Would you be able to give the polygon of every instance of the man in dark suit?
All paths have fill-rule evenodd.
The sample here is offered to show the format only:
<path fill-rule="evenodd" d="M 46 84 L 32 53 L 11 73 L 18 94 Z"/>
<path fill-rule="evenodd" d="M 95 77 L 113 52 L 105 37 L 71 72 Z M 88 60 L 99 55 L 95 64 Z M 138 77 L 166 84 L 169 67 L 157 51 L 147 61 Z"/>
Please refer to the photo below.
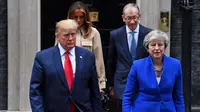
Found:
<path fill-rule="evenodd" d="M 128 3 L 123 9 L 123 13 L 122 18 L 126 25 L 112 31 L 111 30 L 110 36 L 110 40 L 108 56 L 107 65 L 107 72 L 108 84 L 110 92 L 110 95 L 116 99 L 117 99 L 119 109 L 116 110 L 121 110 L 121 103 L 123 95 L 124 90 L 126 85 L 127 79 L 128 74 L 132 65 L 133 61 L 141 58 L 146 57 L 149 55 L 147 51 L 143 47 L 143 40 L 146 34 L 147 34 L 152 30 L 139 24 L 139 21 L 141 16 L 139 8 L 136 4 L 132 3 Z"/>
<path fill-rule="evenodd" d="M 30 99 L 31 107 L 33 112 L 100 112 L 100 93 L 98 83 L 98 81 L 95 64 L 95 57 L 93 53 L 85 49 L 75 46 L 76 40 L 77 27 L 78 27 L 77 23 L 73 20 L 67 19 L 69 20 L 62 20 L 56 24 L 56 31 L 55 35 L 58 42 L 58 45 L 39 52 L 36 54 L 34 62 L 30 84 Z"/>

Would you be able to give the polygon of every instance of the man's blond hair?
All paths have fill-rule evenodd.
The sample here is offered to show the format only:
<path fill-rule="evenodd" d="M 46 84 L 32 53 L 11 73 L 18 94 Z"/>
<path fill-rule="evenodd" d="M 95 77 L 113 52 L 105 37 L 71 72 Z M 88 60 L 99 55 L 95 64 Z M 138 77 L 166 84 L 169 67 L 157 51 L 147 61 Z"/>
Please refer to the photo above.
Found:
<path fill-rule="evenodd" d="M 55 36 L 59 35 L 60 33 L 66 30 L 72 30 L 70 29 L 75 30 L 77 31 L 78 27 L 78 25 L 76 21 L 71 19 L 67 19 L 59 21 L 56 25 Z"/>

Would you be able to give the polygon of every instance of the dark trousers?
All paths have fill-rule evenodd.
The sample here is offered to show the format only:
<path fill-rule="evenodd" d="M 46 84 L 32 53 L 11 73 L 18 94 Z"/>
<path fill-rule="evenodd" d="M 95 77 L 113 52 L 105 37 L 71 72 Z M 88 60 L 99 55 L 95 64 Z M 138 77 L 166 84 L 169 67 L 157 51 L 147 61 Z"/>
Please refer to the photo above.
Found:
<path fill-rule="evenodd" d="M 117 112 L 122 112 L 122 100 L 121 99 L 117 99 L 116 101 L 117 105 Z"/>
<path fill-rule="evenodd" d="M 118 99 L 110 99 L 104 107 L 104 108 L 102 112 L 122 112 L 122 100 Z"/>

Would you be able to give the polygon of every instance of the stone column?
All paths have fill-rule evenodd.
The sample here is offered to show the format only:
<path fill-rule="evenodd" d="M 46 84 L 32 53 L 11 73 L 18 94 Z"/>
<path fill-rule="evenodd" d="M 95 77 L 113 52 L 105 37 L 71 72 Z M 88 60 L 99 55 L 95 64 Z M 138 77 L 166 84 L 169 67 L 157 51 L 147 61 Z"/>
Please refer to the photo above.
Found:
<path fill-rule="evenodd" d="M 160 11 L 167 12 L 169 12 L 169 28 L 168 32 L 166 32 L 170 40 L 171 36 L 170 38 L 171 34 L 171 0 L 160 0 Z M 166 50 L 166 54 L 169 55 L 170 55 L 170 42 Z"/>
<path fill-rule="evenodd" d="M 19 0 L 9 0 L 7 1 L 8 7 L 8 110 L 19 110 L 19 93 L 20 85 L 19 87 L 20 81 L 20 76 L 19 71 L 20 65 L 19 67 L 20 62 L 19 57 L 20 59 L 20 51 L 19 47 L 20 43 L 19 28 Z"/>
<path fill-rule="evenodd" d="M 8 3 L 8 72 L 9 70 L 8 77 L 8 110 L 11 111 L 29 111 L 30 109 L 29 96 L 29 85 L 32 66 L 35 54 L 39 49 L 40 51 L 40 0 L 9 0 Z"/>
<path fill-rule="evenodd" d="M 142 15 L 141 14 L 141 19 L 140 23 L 143 25 L 153 29 L 161 29 L 159 28 L 160 22 L 160 12 L 163 11 L 169 11 L 169 31 L 167 32 L 166 32 L 170 39 L 170 25 L 171 23 L 170 24 L 171 18 L 171 0 L 137 0 L 136 2 L 140 8 L 141 13 Z M 170 55 L 170 43 L 168 47 L 166 50 L 166 55 Z"/>
<path fill-rule="evenodd" d="M 159 1 L 161 0 L 138 0 L 135 2 L 139 4 L 138 5 L 140 9 L 141 15 L 141 19 L 140 23 L 143 25 L 153 29 L 158 29 L 159 27 L 159 19 L 160 15 L 159 11 L 160 13 L 159 8 Z"/>

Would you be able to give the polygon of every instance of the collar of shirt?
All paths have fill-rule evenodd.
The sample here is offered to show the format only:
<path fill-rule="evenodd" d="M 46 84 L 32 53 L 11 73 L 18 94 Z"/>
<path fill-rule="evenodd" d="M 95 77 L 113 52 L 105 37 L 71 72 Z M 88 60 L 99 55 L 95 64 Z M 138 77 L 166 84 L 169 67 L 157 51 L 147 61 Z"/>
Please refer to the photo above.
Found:
<path fill-rule="evenodd" d="M 127 39 L 129 50 L 130 52 L 131 49 L 132 35 L 132 30 L 129 29 L 127 25 L 126 26 Z M 139 32 L 139 23 L 134 31 L 135 32 L 134 35 L 135 41 L 137 46 Z"/>
<path fill-rule="evenodd" d="M 126 26 L 126 32 L 127 34 L 132 32 L 132 29 L 131 31 L 127 25 Z M 139 24 L 137 24 L 135 31 L 134 29 L 135 33 L 139 33 Z"/>
<path fill-rule="evenodd" d="M 70 59 L 72 64 L 73 72 L 73 73 L 75 77 L 76 64 L 76 60 L 75 56 L 76 58 L 75 53 L 75 47 L 70 50 L 69 51 L 70 55 L 69 56 Z M 61 59 L 63 67 L 64 69 L 65 52 L 67 51 L 59 44 L 61 43 L 58 43 L 58 47 L 60 51 Z"/>
<path fill-rule="evenodd" d="M 60 51 L 60 55 L 63 56 L 64 56 L 66 51 L 60 44 L 61 43 L 58 43 L 58 47 Z M 70 50 L 69 51 L 70 55 L 75 56 L 75 47 L 74 47 Z"/>

